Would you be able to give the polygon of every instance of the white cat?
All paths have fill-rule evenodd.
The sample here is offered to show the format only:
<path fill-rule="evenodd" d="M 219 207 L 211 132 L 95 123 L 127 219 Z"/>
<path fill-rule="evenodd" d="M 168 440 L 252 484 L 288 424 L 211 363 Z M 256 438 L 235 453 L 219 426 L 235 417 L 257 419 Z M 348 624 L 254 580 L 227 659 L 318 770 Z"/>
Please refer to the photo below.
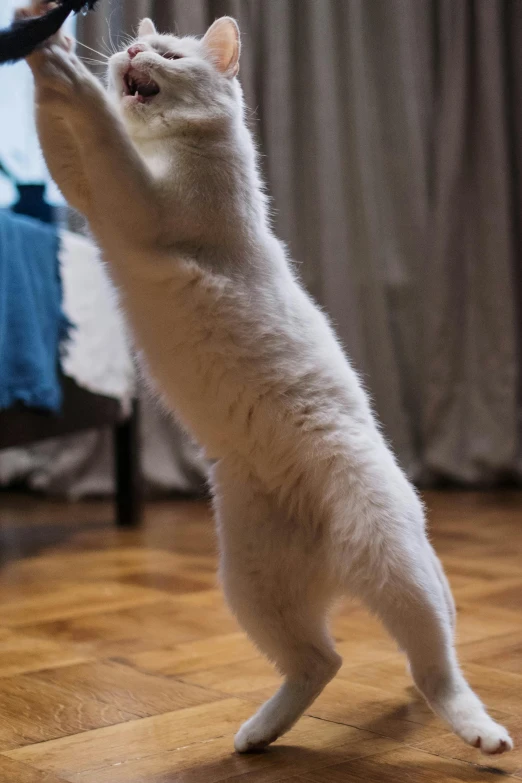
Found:
<path fill-rule="evenodd" d="M 85 214 L 106 258 L 151 377 L 165 400 L 214 460 L 212 483 L 221 552 L 221 577 L 227 600 L 251 639 L 274 662 L 285 679 L 279 691 L 239 730 L 234 743 L 239 752 L 262 748 L 290 729 L 336 673 L 341 663 L 327 628 L 328 611 L 344 593 L 357 596 L 376 613 L 407 654 L 414 681 L 431 706 L 465 741 L 491 755 L 513 748 L 508 732 L 490 718 L 460 672 L 453 644 L 454 604 L 443 570 L 426 536 L 422 505 L 383 439 L 357 376 L 346 359 L 327 320 L 296 281 L 283 246 L 272 233 L 252 139 L 245 123 L 242 95 L 237 78 L 240 44 L 238 25 L 226 16 L 213 24 L 202 40 L 158 34 L 149 19 L 142 21 L 135 44 L 110 58 L 107 93 L 72 52 L 71 42 L 60 36 L 29 59 L 35 77 L 39 134 L 50 169 L 70 203 Z"/>

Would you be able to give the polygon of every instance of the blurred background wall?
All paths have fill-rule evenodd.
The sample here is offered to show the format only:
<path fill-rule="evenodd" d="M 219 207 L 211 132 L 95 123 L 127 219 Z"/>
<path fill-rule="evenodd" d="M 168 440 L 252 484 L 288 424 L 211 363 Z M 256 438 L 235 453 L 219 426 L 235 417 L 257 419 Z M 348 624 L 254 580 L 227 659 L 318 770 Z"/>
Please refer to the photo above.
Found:
<path fill-rule="evenodd" d="M 123 0 L 101 0 L 99 11 L 78 20 L 79 41 L 104 54 L 123 43 L 142 16 L 151 16 L 160 30 L 200 35 L 217 16 L 231 13 L 240 23 L 243 45 L 240 75 L 271 198 L 277 233 L 286 241 L 307 286 L 330 315 L 344 345 L 369 390 L 387 436 L 410 475 L 423 485 L 445 480 L 482 486 L 522 478 L 521 311 L 522 3 L 517 0 Z M 167 436 L 160 432 L 154 459 L 184 460 L 197 473 L 202 467 L 172 424 Z M 163 483 L 175 487 L 174 468 Z M 146 417 L 158 417 L 146 402 Z M 81 48 L 86 57 L 99 57 Z"/>
<path fill-rule="evenodd" d="M 521 304 L 522 2 L 504 0 L 172 0 L 107 2 L 103 11 L 80 21 L 84 41 L 98 47 L 110 27 L 130 34 L 141 16 L 150 15 L 161 29 L 200 34 L 218 15 L 231 14 L 238 19 L 243 35 L 241 78 L 259 140 L 278 230 L 298 261 L 304 280 L 331 316 L 348 351 L 370 391 L 385 430 L 405 466 L 418 480 L 443 476 L 466 482 L 487 482 L 522 471 L 519 331 Z"/>

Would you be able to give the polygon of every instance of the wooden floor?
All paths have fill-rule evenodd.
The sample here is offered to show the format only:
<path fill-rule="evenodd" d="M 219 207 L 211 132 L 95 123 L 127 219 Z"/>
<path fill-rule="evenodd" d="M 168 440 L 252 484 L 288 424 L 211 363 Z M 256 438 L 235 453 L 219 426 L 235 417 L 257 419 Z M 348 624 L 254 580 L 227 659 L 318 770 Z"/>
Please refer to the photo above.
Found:
<path fill-rule="evenodd" d="M 148 506 L 146 524 L 137 532 L 119 532 L 110 524 L 110 506 L 103 503 L 70 505 L 0 496 L 0 777 L 0 783 L 208 783 L 212 781 L 271 781 L 426 783 L 493 781 L 500 776 L 522 779 L 522 493 L 427 495 L 433 538 L 448 570 L 459 608 L 459 647 L 464 669 L 496 719 L 506 723 L 518 746 L 512 754 L 487 759 L 452 736 L 414 693 L 402 657 L 374 620 L 356 605 L 347 606 L 334 624 L 335 635 L 345 663 L 339 674 L 291 732 L 266 753 L 246 757 L 233 754 L 234 731 L 275 688 L 279 679 L 245 638 L 226 609 L 216 585 L 213 534 L 208 511 L 202 503 L 176 502 Z"/>

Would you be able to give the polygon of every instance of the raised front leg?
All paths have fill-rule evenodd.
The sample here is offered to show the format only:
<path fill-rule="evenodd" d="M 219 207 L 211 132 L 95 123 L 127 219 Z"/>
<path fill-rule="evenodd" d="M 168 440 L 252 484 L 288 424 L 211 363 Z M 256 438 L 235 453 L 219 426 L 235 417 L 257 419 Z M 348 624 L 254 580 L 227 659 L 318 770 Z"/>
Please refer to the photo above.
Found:
<path fill-rule="evenodd" d="M 36 123 L 41 147 L 50 172 L 68 203 L 75 209 L 87 216 L 91 212 L 92 194 L 84 169 L 84 165 L 77 142 L 66 120 L 39 100 L 37 91 L 36 96 Z"/>
<path fill-rule="evenodd" d="M 77 143 L 59 105 L 46 101 L 45 85 L 41 83 L 39 68 L 32 68 L 35 79 L 35 103 L 37 128 L 40 142 L 49 170 L 69 204 L 86 215 L 91 197 L 90 191 L 83 168 L 83 163 Z M 15 18 L 21 18 L 40 15 L 47 12 L 55 3 L 46 3 L 41 0 L 34 0 L 28 7 L 16 9 Z M 52 43 L 69 51 L 74 50 L 74 41 L 61 31 L 52 37 Z M 39 61 L 28 58 L 29 65 L 36 65 Z"/>
<path fill-rule="evenodd" d="M 130 236 L 137 242 L 158 241 L 161 231 L 161 204 L 158 190 L 152 176 L 130 138 L 121 120 L 113 109 L 102 86 L 72 51 L 65 50 L 62 46 L 50 44 L 31 56 L 28 60 L 38 85 L 39 105 L 48 118 L 44 151 L 50 165 L 61 154 L 59 149 L 50 150 L 53 146 L 52 133 L 54 125 L 53 117 L 63 119 L 73 136 L 79 150 L 88 191 L 91 197 L 86 208 L 86 213 L 94 228 L 108 225 Z M 54 164 L 58 185 L 62 185 L 63 171 Z"/>

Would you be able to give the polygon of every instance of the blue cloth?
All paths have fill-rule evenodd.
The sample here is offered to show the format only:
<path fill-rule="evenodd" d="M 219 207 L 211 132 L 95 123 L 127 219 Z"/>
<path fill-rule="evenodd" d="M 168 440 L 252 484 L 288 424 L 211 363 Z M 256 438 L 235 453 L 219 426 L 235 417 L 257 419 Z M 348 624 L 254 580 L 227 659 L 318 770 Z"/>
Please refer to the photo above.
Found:
<path fill-rule="evenodd" d="M 68 323 L 62 312 L 62 294 L 58 256 L 59 239 L 56 228 L 33 219 L 16 215 L 0 208 L 0 409 L 10 408 L 17 401 L 30 407 L 58 411 L 61 405 L 62 395 L 59 377 L 59 360 L 60 344 L 67 334 Z"/>

